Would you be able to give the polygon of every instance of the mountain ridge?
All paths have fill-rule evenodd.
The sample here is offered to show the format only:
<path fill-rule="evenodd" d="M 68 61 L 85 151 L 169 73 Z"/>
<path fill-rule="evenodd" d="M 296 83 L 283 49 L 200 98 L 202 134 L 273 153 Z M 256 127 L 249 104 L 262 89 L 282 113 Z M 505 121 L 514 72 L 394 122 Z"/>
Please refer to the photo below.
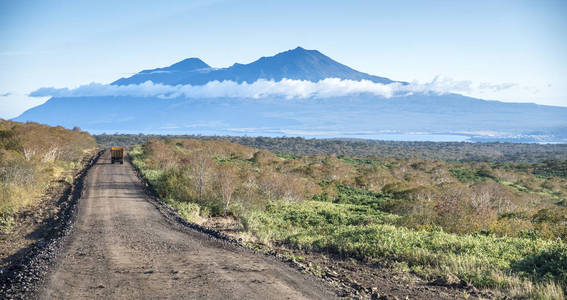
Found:
<path fill-rule="evenodd" d="M 159 68 L 154 69 L 144 70 L 137 74 L 150 74 L 155 72 L 166 71 L 195 71 L 195 70 L 211 68 L 211 67 L 199 58 L 194 57 L 192 58 L 188 58 L 173 64 L 167 67 Z"/>
<path fill-rule="evenodd" d="M 397 82 L 390 79 L 357 71 L 328 57 L 317 50 L 308 50 L 301 47 L 281 52 L 273 56 L 262 57 L 248 64 L 235 63 L 227 68 L 213 68 L 208 65 L 198 58 L 191 58 L 183 60 L 167 67 L 145 70 L 127 78 L 120 78 L 111 84 L 116 85 L 139 84 L 148 81 L 170 85 L 186 84 L 197 85 L 202 85 L 214 80 L 221 81 L 230 80 L 240 83 L 244 82 L 251 83 L 261 79 L 265 79 L 279 81 L 283 79 L 289 79 L 313 81 L 317 81 L 329 78 L 338 78 L 358 81 L 367 80 L 378 83 L 386 84 Z M 201 68 L 182 68 L 185 64 L 198 65 Z"/>

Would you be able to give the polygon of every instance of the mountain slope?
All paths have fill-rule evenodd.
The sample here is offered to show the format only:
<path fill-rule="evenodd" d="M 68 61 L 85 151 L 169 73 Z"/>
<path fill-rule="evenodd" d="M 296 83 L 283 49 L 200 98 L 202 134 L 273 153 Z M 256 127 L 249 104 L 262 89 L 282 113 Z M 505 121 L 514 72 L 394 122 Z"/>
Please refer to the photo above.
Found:
<path fill-rule="evenodd" d="M 76 125 L 95 133 L 107 132 L 177 134 L 188 133 L 210 135 L 240 135 L 269 136 L 294 135 L 329 137 L 343 136 L 370 137 L 386 132 L 409 133 L 481 135 L 485 133 L 506 137 L 530 134 L 539 130 L 538 135 L 545 135 L 566 126 L 567 108 L 518 103 L 504 103 L 496 101 L 485 101 L 453 94 L 443 95 L 417 95 L 388 99 L 372 96 L 342 97 L 323 99 L 296 100 L 268 99 L 190 99 L 183 98 L 167 99 L 131 97 L 97 97 L 53 98 L 44 104 L 29 110 L 15 120 L 20 121 L 33 120 L 53 125 L 60 125 L 70 128 Z M 555 137 L 546 141 L 558 141 Z"/>
<path fill-rule="evenodd" d="M 454 134 L 506 140 L 510 138 L 527 141 L 567 142 L 567 108 L 531 104 L 509 103 L 482 100 L 455 94 L 440 95 L 428 92 L 389 98 L 368 94 L 351 94 L 339 97 L 297 99 L 271 98 L 178 98 L 119 96 L 57 97 L 27 111 L 15 119 L 22 122 L 31 121 L 68 127 L 78 126 L 94 133 L 108 132 L 180 134 L 265 135 L 270 136 L 293 135 L 324 137 L 373 137 L 388 132 L 403 134 L 413 133 L 430 134 Z M 315 81 L 331 77 L 358 81 L 363 79 L 386 84 L 394 82 L 389 79 L 358 72 L 331 59 L 317 51 L 298 48 L 269 57 L 263 57 L 250 64 L 235 64 L 229 68 L 217 69 L 211 67 L 198 58 L 190 58 L 167 67 L 142 71 L 131 77 L 117 80 L 114 85 L 138 84 L 148 81 L 169 85 L 187 84 L 201 85 L 214 80 L 220 81 L 253 82 L 259 79 L 272 79 L 277 81 L 284 78 Z"/>
<path fill-rule="evenodd" d="M 327 78 L 349 79 L 358 81 L 363 79 L 385 84 L 392 83 L 390 79 L 371 75 L 357 71 L 335 61 L 316 50 L 307 50 L 300 47 L 269 57 L 263 57 L 249 64 L 235 64 L 231 67 L 218 69 L 212 68 L 200 60 L 195 58 L 190 60 L 197 60 L 202 63 L 195 63 L 198 67 L 183 68 L 178 66 L 186 61 L 182 61 L 169 67 L 143 71 L 128 78 L 122 78 L 112 83 L 117 85 L 138 84 L 149 80 L 155 83 L 160 83 L 170 85 L 186 84 L 201 85 L 214 80 L 222 81 L 229 80 L 240 83 L 245 82 L 251 83 L 261 78 L 278 81 L 285 78 L 300 80 L 317 81 Z"/>

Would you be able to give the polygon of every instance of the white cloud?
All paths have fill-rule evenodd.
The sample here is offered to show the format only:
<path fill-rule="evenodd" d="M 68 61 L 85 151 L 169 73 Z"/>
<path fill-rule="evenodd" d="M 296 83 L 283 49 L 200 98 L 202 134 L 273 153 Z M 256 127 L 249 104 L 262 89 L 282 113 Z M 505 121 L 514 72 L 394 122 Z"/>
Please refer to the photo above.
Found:
<path fill-rule="evenodd" d="M 425 83 L 413 82 L 407 84 L 399 83 L 383 84 L 365 80 L 358 81 L 329 78 L 315 82 L 300 80 L 285 79 L 278 81 L 260 79 L 252 83 L 239 83 L 232 81 L 211 81 L 204 85 L 180 85 L 172 86 L 148 81 L 140 84 L 122 85 L 108 85 L 93 83 L 72 89 L 64 88 L 41 88 L 31 93 L 30 97 L 44 97 L 48 96 L 57 97 L 110 96 L 123 96 L 173 98 L 177 97 L 196 98 L 255 98 L 282 97 L 288 99 L 324 98 L 363 94 L 370 94 L 386 98 L 401 96 L 417 93 L 427 93 L 444 94 L 454 92 L 465 92 L 471 90 L 472 86 L 471 81 L 457 81 L 437 76 L 430 82 Z M 486 88 L 495 89 L 491 85 Z"/>
<path fill-rule="evenodd" d="M 482 82 L 484 83 L 480 83 L 479 88 L 479 89 L 484 90 L 496 92 L 509 89 L 517 86 L 517 84 L 513 83 L 489 84 L 491 83 Z"/>
<path fill-rule="evenodd" d="M 48 97 L 37 97 L 33 98 L 26 95 L 15 93 L 6 93 L 0 97 L 0 118 L 4 119 L 8 119 L 16 117 L 26 110 L 35 106 L 39 105 L 43 103 L 49 99 Z"/>

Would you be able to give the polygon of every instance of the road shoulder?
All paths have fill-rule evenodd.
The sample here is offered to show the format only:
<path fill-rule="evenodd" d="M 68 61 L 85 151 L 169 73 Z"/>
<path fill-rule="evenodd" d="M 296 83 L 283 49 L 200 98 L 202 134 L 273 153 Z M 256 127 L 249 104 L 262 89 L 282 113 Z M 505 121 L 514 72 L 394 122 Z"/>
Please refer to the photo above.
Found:
<path fill-rule="evenodd" d="M 2 233 L 0 237 L 2 244 L 0 248 L 1 259 L 0 274 L 0 295 L 9 299 L 27 299 L 32 298 L 40 288 L 51 266 L 56 259 L 57 254 L 64 244 L 66 238 L 72 230 L 75 220 L 77 203 L 83 193 L 84 182 L 89 170 L 97 161 L 103 151 L 99 151 L 84 158 L 84 167 L 76 172 L 72 184 L 60 181 L 47 191 L 43 197 L 44 199 L 37 205 L 24 211 L 18 215 L 15 228 L 8 233 Z"/>

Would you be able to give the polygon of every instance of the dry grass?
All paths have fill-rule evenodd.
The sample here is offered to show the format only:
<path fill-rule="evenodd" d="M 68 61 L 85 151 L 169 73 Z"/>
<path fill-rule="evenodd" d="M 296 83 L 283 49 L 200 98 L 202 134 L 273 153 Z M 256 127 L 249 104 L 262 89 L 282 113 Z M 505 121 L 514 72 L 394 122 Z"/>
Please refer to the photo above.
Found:
<path fill-rule="evenodd" d="M 70 171 L 79 166 L 84 155 L 95 147 L 94 138 L 87 133 L 69 130 L 59 127 L 53 127 L 32 123 L 22 123 L 0 120 L 0 230 L 6 230 L 13 226 L 13 216 L 22 209 L 33 205 L 37 202 L 42 194 L 54 179 L 58 179 L 72 182 Z"/>

